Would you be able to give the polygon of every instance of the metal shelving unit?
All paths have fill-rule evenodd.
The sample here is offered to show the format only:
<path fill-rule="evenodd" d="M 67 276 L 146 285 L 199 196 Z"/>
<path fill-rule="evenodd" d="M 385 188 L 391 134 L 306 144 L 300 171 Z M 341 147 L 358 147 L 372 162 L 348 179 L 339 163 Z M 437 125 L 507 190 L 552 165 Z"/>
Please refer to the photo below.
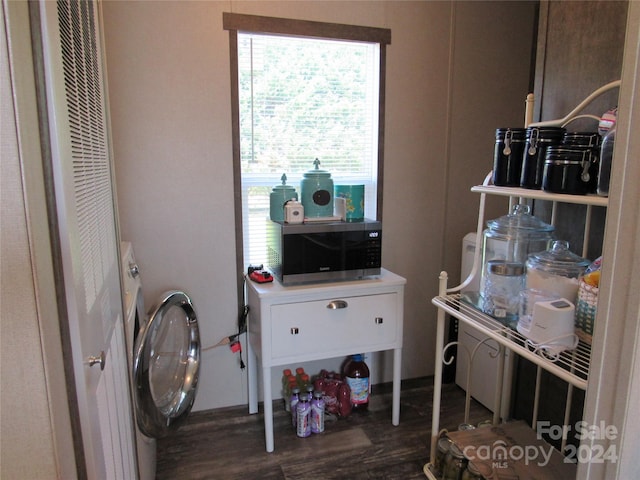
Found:
<path fill-rule="evenodd" d="M 586 389 L 588 382 L 591 349 L 590 345 L 580 341 L 576 349 L 564 352 L 552 359 L 541 350 L 537 350 L 528 340 L 514 329 L 483 313 L 466 301 L 464 295 L 459 293 L 476 275 L 479 267 L 480 248 L 476 248 L 473 268 L 467 279 L 456 287 L 448 288 L 446 271 L 440 274 L 438 296 L 431 300 L 437 308 L 436 349 L 430 459 L 435 459 L 437 443 L 440 434 L 439 419 L 443 363 L 450 363 L 451 359 L 444 359 L 447 349 L 458 342 L 443 345 L 446 313 L 473 327 L 486 337 L 481 343 L 491 339 L 499 344 L 498 368 L 493 425 L 500 423 L 501 402 L 506 349 L 537 364 L 537 374 L 532 423 L 535 429 L 540 391 L 540 381 L 542 369 L 568 382 L 567 396 L 565 408 L 564 423 L 568 425 L 573 388 Z M 510 200 L 510 210 L 515 201 L 522 203 L 527 200 L 542 200 L 552 202 L 551 224 L 556 225 L 557 204 L 562 203 L 586 205 L 586 213 L 582 256 L 586 256 L 593 207 L 607 207 L 609 198 L 592 195 L 576 195 L 554 194 L 540 190 L 495 186 L 490 184 L 491 171 L 482 184 L 470 189 L 480 194 L 480 201 L 475 245 L 479 246 L 484 226 L 485 195 L 507 196 Z M 620 86 L 620 79 L 604 85 L 593 92 L 563 118 L 559 119 L 533 123 L 533 93 L 526 96 L 525 127 L 564 126 L 580 116 L 580 112 L 601 94 Z M 431 470 L 432 464 L 428 463 L 423 467 L 426 477 L 437 480 Z M 465 423 L 468 419 L 471 393 L 468 388 L 465 413 Z M 564 450 L 566 439 L 563 439 L 560 451 Z"/>
<path fill-rule="evenodd" d="M 447 349 L 458 342 L 452 342 L 444 346 L 445 315 L 448 314 L 478 330 L 486 339 L 494 340 L 500 346 L 498 368 L 498 383 L 496 387 L 496 406 L 493 417 L 493 424 L 497 425 L 500 421 L 502 390 L 502 379 L 505 361 L 505 354 L 507 350 L 529 360 L 538 367 L 538 374 L 535 397 L 533 425 L 537 420 L 537 409 L 541 371 L 544 370 L 569 383 L 565 413 L 565 423 L 568 423 L 573 388 L 586 389 L 588 382 L 591 351 L 591 346 L 581 340 L 575 350 L 566 351 L 552 358 L 542 350 L 538 349 L 526 338 L 509 325 L 483 313 L 464 294 L 458 293 L 477 273 L 480 261 L 480 249 L 476 248 L 474 266 L 469 277 L 459 286 L 447 288 L 448 274 L 442 271 L 439 278 L 439 294 L 431 300 L 438 309 L 436 336 L 436 369 L 434 379 L 434 392 L 432 422 L 432 437 L 430 459 L 435 458 L 437 441 L 440 433 L 439 418 L 442 375 L 442 365 L 452 360 L 446 358 Z M 609 198 L 592 195 L 565 195 L 553 194 L 539 190 L 494 186 L 489 184 L 490 173 L 482 185 L 475 186 L 470 190 L 481 194 L 478 222 L 477 241 L 478 246 L 484 222 L 485 195 L 494 195 L 510 197 L 510 204 L 528 199 L 552 201 L 552 224 L 556 220 L 555 215 L 557 204 L 562 203 L 586 205 L 585 240 L 583 247 L 583 256 L 587 251 L 592 207 L 607 207 Z M 431 470 L 431 462 L 424 466 L 425 477 L 436 479 Z M 465 422 L 467 422 L 471 392 L 467 391 L 467 406 L 465 410 Z M 565 447 L 564 440 L 561 449 Z"/>

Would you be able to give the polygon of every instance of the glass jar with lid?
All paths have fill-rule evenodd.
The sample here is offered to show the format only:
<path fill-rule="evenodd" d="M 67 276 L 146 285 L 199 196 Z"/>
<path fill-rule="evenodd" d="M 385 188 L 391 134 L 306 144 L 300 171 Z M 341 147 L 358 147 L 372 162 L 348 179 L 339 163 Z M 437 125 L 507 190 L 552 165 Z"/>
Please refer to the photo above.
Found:
<path fill-rule="evenodd" d="M 488 464 L 483 462 L 473 461 L 469 461 L 465 470 L 462 474 L 461 480 L 485 480 L 489 479 L 493 477 L 493 468 Z"/>
<path fill-rule="evenodd" d="M 449 451 L 445 458 L 445 464 L 443 468 L 443 473 L 442 480 L 460 480 L 462 474 L 466 468 L 467 461 L 461 449 L 453 442 L 450 446 Z"/>
<path fill-rule="evenodd" d="M 495 261 L 508 265 L 520 264 L 523 271 L 526 260 L 531 253 L 546 250 L 553 237 L 554 227 L 542 221 L 531 214 L 531 210 L 528 205 L 520 204 L 514 206 L 511 213 L 487 222 L 487 229 L 483 232 L 482 265 L 480 283 L 480 292 L 482 297 L 484 291 L 486 278 L 489 273 L 489 261 Z"/>
<path fill-rule="evenodd" d="M 589 265 L 590 261 L 571 252 L 567 241 L 561 240 L 556 240 L 549 249 L 531 254 L 527 260 L 526 288 L 548 293 L 575 303 L 579 285 L 579 279 Z"/>
<path fill-rule="evenodd" d="M 435 475 L 439 478 L 442 476 L 445 464 L 447 454 L 449 453 L 450 448 L 453 443 L 448 437 L 444 436 L 439 438 L 437 443 L 436 456 L 433 462 L 434 471 Z"/>

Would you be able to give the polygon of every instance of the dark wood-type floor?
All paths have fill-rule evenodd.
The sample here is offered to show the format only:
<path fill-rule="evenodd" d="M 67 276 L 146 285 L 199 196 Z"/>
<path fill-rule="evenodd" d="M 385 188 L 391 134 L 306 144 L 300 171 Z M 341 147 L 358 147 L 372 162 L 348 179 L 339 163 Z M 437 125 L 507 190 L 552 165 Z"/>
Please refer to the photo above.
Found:
<path fill-rule="evenodd" d="M 262 404 L 258 415 L 248 415 L 246 406 L 226 408 L 192 414 L 184 425 L 170 437 L 158 441 L 157 479 L 241 479 L 245 480 L 270 479 L 349 479 L 424 479 L 423 466 L 428 461 L 432 408 L 433 379 L 430 377 L 402 382 L 400 425 L 395 428 L 391 423 L 391 385 L 375 386 L 370 402 L 369 411 L 327 423 L 324 433 L 303 439 L 296 436 L 291 426 L 289 414 L 285 412 L 281 402 L 274 402 L 274 426 L 275 452 L 265 452 Z M 464 392 L 452 383 L 443 387 L 441 414 L 441 428 L 456 429 L 464 414 Z M 490 412 L 472 400 L 471 424 L 492 418 Z"/>

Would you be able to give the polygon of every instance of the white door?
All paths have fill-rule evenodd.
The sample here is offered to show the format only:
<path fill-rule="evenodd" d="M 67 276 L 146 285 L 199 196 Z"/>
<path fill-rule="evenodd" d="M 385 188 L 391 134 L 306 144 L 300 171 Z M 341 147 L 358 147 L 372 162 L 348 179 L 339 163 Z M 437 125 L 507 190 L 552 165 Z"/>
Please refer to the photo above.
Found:
<path fill-rule="evenodd" d="M 68 331 L 67 362 L 71 356 L 81 438 L 75 438 L 83 454 L 77 457 L 81 466 L 83 457 L 87 477 L 99 479 L 136 479 L 133 426 L 129 392 L 123 324 L 123 310 L 121 298 L 116 215 L 114 200 L 112 168 L 101 29 L 100 5 L 93 1 L 62 0 L 55 2 L 43 0 L 33 10 L 39 13 L 39 25 L 32 25 L 33 30 L 42 34 L 41 43 L 44 77 L 40 83 L 46 96 L 46 124 L 43 128 L 43 136 L 49 144 L 55 208 L 53 229 L 59 243 L 57 248 L 61 261 L 59 281 L 64 284 Z"/>

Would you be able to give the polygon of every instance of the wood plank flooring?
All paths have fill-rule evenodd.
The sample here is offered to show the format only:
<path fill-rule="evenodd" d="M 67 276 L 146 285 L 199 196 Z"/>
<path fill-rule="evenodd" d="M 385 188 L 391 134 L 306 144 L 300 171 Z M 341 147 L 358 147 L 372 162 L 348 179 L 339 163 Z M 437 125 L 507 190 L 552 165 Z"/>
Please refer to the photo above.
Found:
<path fill-rule="evenodd" d="M 391 423 L 391 385 L 387 384 L 373 387 L 369 410 L 327 423 L 324 433 L 303 439 L 296 436 L 291 426 L 289 413 L 285 412 L 281 401 L 274 402 L 274 426 L 275 452 L 265 452 L 262 404 L 258 415 L 249 415 L 246 406 L 233 407 L 192 414 L 181 428 L 171 436 L 158 442 L 157 480 L 190 479 L 287 479 L 350 479 L 424 479 L 423 466 L 428 461 L 432 407 L 433 377 L 402 381 L 400 425 L 395 428 Z M 443 386 L 441 417 L 441 428 L 454 429 L 464 420 L 464 392 L 454 384 Z M 469 419 L 474 424 L 491 418 L 490 412 L 473 400 Z"/>

